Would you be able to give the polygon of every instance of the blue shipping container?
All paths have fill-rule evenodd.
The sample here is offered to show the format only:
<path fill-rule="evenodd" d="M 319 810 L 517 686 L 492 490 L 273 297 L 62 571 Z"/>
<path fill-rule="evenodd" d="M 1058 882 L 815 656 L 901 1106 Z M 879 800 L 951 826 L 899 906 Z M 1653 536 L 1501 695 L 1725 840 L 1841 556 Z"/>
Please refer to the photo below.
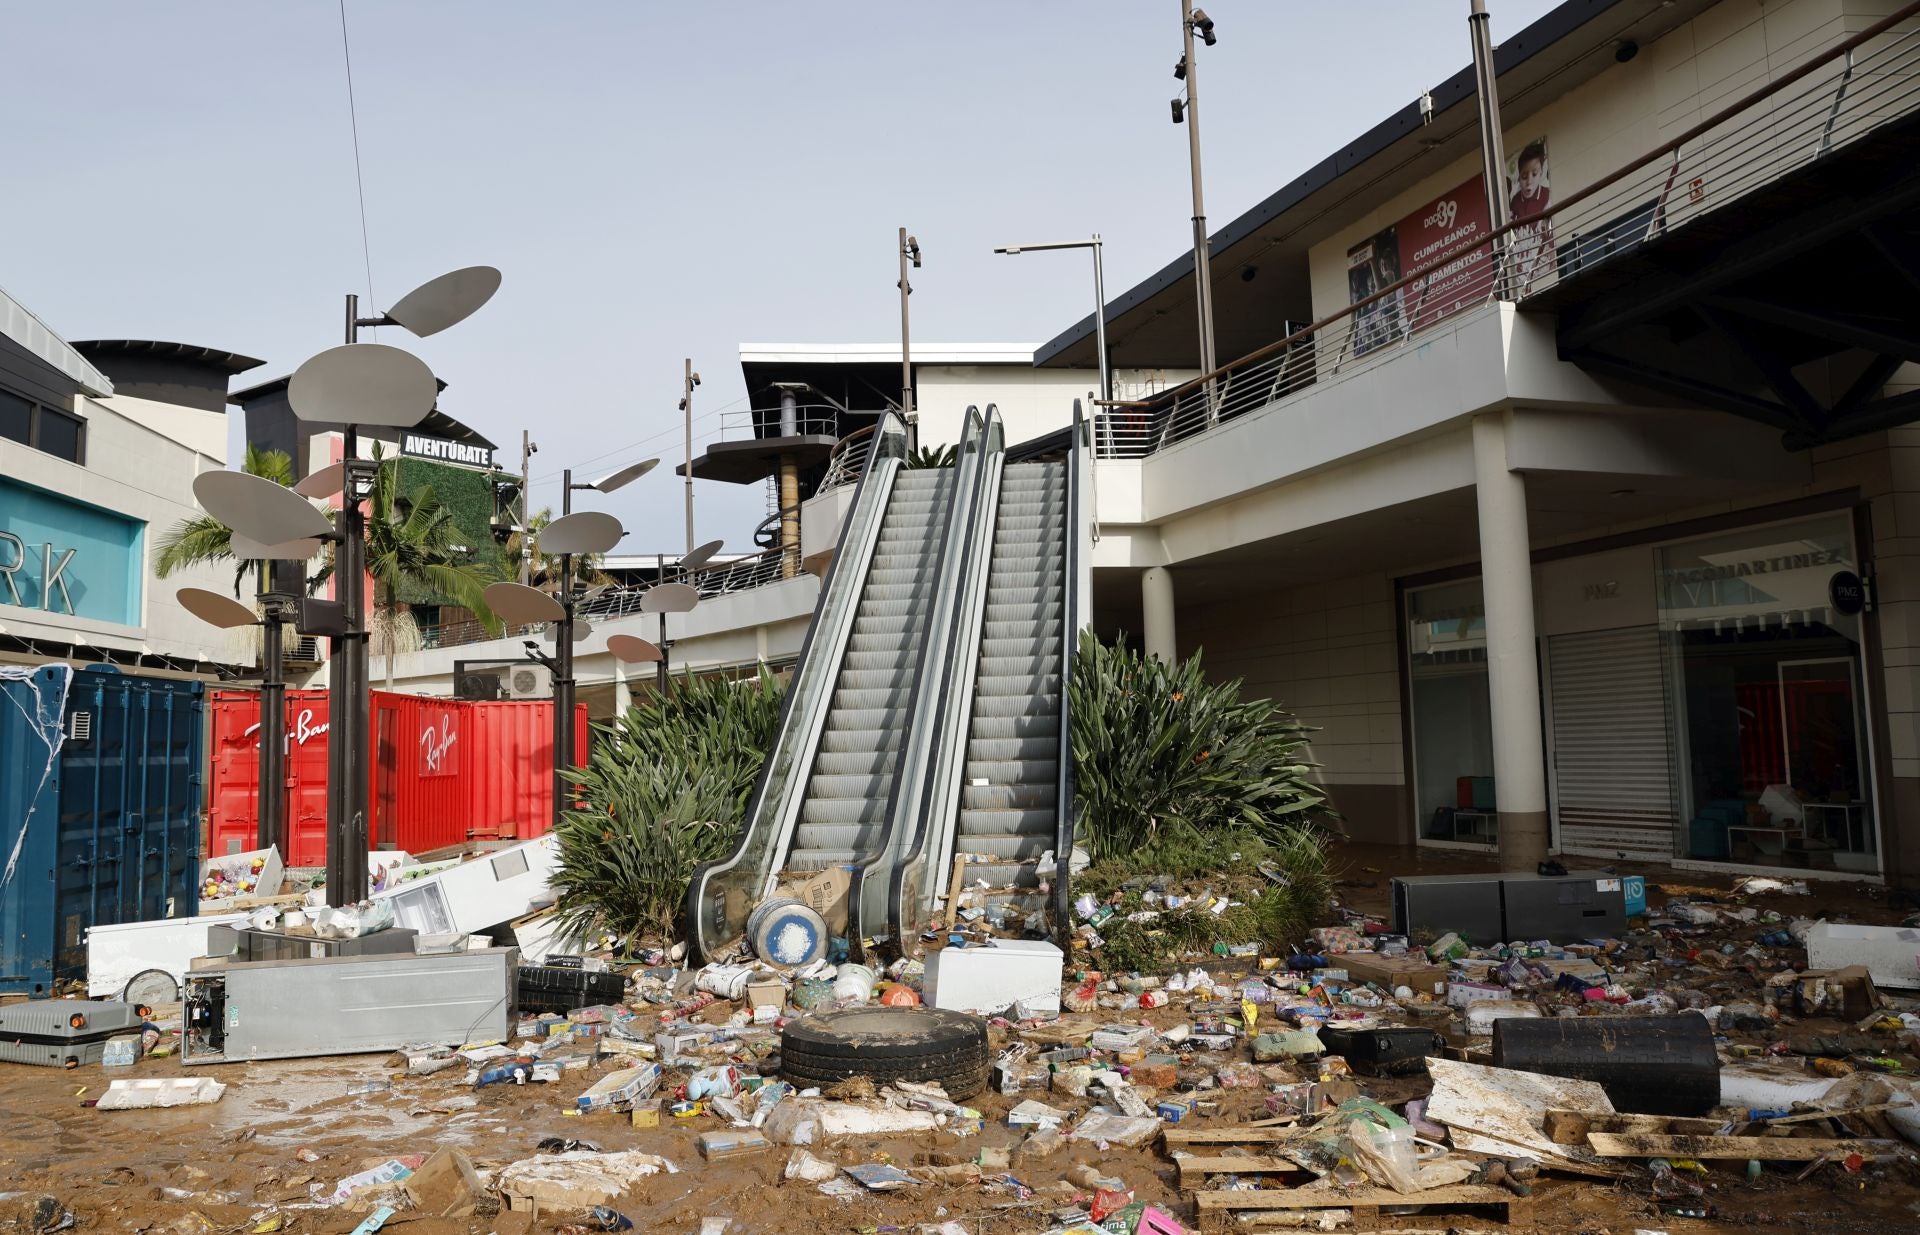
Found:
<path fill-rule="evenodd" d="M 85 976 L 85 930 L 94 925 L 191 915 L 197 910 L 204 772 L 204 687 L 201 683 L 128 676 L 108 666 L 74 670 L 57 665 L 0 677 L 0 991 L 50 995 L 56 980 Z"/>

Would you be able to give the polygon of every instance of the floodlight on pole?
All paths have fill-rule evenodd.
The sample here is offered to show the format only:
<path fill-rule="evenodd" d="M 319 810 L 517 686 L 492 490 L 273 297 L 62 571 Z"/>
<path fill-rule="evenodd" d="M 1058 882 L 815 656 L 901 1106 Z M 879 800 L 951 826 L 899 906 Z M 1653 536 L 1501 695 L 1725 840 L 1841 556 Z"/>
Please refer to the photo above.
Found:
<path fill-rule="evenodd" d="M 1103 242 L 1100 234 L 1096 233 L 1084 240 L 1001 246 L 993 251 L 1000 254 L 1015 255 L 1030 251 L 1090 249 L 1093 256 L 1095 311 L 1095 343 L 1098 361 L 1099 381 L 1102 401 L 1111 401 L 1113 397 L 1106 340 L 1106 314 L 1103 277 Z"/>
<path fill-rule="evenodd" d="M 1212 374 L 1216 367 L 1216 358 L 1208 240 L 1204 203 L 1199 124 L 1198 77 L 1194 43 L 1196 32 L 1209 48 L 1217 42 L 1213 21 L 1203 10 L 1194 8 L 1191 0 L 1180 0 L 1182 13 L 1183 53 L 1173 75 L 1185 85 L 1184 98 L 1174 97 L 1171 107 L 1173 123 L 1188 125 L 1193 237 L 1200 367 L 1203 374 Z M 1217 415 L 1215 384 L 1210 380 L 1206 385 L 1210 424 Z"/>

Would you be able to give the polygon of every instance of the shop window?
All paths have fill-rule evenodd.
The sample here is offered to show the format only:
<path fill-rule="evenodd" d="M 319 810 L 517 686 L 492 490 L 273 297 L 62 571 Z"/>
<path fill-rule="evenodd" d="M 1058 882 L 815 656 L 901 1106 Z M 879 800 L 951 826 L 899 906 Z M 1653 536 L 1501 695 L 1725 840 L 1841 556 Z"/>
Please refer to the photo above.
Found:
<path fill-rule="evenodd" d="M 0 389 L 0 438 L 11 440 L 76 463 L 84 463 L 85 424 L 82 420 Z"/>
<path fill-rule="evenodd" d="M 0 389 L 0 437 L 23 444 L 31 444 L 32 415 L 35 406 L 29 401 Z"/>
<path fill-rule="evenodd" d="M 38 411 L 35 445 L 37 449 L 75 463 L 82 462 L 83 421 L 43 407 Z"/>
<path fill-rule="evenodd" d="M 1408 591 L 1407 609 L 1415 810 L 1421 839 L 1497 845 L 1497 831 L 1490 700 L 1487 671 L 1484 604 L 1478 579 Z"/>
<path fill-rule="evenodd" d="M 1662 548 L 1657 554 L 1659 616 L 1675 759 L 1676 851 L 1691 858 L 1761 865 L 1870 871 L 1878 868 L 1860 617 L 1835 604 L 1835 582 L 1857 571 L 1850 517 L 1844 513 L 1770 527 L 1732 532 Z"/>

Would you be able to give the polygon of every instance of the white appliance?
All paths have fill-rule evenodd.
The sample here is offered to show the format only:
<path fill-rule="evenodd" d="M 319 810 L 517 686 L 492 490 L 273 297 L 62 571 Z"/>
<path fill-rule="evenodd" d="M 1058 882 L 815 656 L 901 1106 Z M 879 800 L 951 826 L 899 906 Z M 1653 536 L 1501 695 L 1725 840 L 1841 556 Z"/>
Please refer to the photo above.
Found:
<path fill-rule="evenodd" d="M 170 1003 L 179 1000 L 186 975 L 194 959 L 208 955 L 208 928 L 245 922 L 248 914 L 231 913 L 93 926 L 86 932 L 88 997 L 148 1004 Z"/>
<path fill-rule="evenodd" d="M 557 844 L 551 835 L 509 848 L 494 851 L 374 894 L 373 900 L 391 900 L 397 924 L 424 934 L 477 933 L 524 916 L 554 899 L 547 880 L 557 863 Z"/>

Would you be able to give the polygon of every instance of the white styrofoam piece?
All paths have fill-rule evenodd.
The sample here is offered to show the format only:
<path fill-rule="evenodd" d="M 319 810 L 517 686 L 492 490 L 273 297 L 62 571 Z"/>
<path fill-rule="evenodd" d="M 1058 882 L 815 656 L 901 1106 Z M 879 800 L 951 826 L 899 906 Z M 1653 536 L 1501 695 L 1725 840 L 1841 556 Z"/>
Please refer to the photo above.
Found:
<path fill-rule="evenodd" d="M 478 932 L 526 915 L 553 899 L 548 880 L 557 862 L 557 843 L 550 834 L 513 847 L 481 854 L 467 861 L 374 894 L 373 900 L 390 899 L 394 906 L 397 924 L 423 933 Z"/>
<path fill-rule="evenodd" d="M 120 1110 L 200 1104 L 216 1102 L 224 1092 L 225 1084 L 207 1077 L 173 1077 L 129 1080 L 114 1080 L 95 1105 L 97 1110 Z"/>
<path fill-rule="evenodd" d="M 979 1014 L 1002 1012 L 1018 1002 L 1034 1015 L 1058 1015 L 1064 955 L 1056 945 L 1046 941 L 994 940 L 988 947 L 941 949 L 927 959 L 922 993 L 928 1006 Z"/>
<path fill-rule="evenodd" d="M 1854 965 L 1865 965 L 1875 986 L 1920 990 L 1920 928 L 1875 926 L 1821 921 L 1809 930 L 1806 941 L 1809 970 L 1829 970 Z"/>
<path fill-rule="evenodd" d="M 193 959 L 207 955 L 207 931 L 210 926 L 234 924 L 246 920 L 247 914 L 229 913 L 92 926 L 86 933 L 88 993 L 91 998 L 118 998 L 132 977 L 152 968 L 164 971 L 181 985 Z"/>
<path fill-rule="evenodd" d="M 1597 1083 L 1430 1057 L 1426 1064 L 1433 1081 L 1426 1117 L 1449 1128 L 1454 1147 L 1465 1152 L 1509 1156 L 1519 1149 L 1544 1160 L 1591 1161 L 1594 1156 L 1589 1149 L 1556 1144 L 1544 1131 L 1545 1111 L 1556 1108 L 1599 1114 L 1615 1113 L 1609 1097 Z"/>

